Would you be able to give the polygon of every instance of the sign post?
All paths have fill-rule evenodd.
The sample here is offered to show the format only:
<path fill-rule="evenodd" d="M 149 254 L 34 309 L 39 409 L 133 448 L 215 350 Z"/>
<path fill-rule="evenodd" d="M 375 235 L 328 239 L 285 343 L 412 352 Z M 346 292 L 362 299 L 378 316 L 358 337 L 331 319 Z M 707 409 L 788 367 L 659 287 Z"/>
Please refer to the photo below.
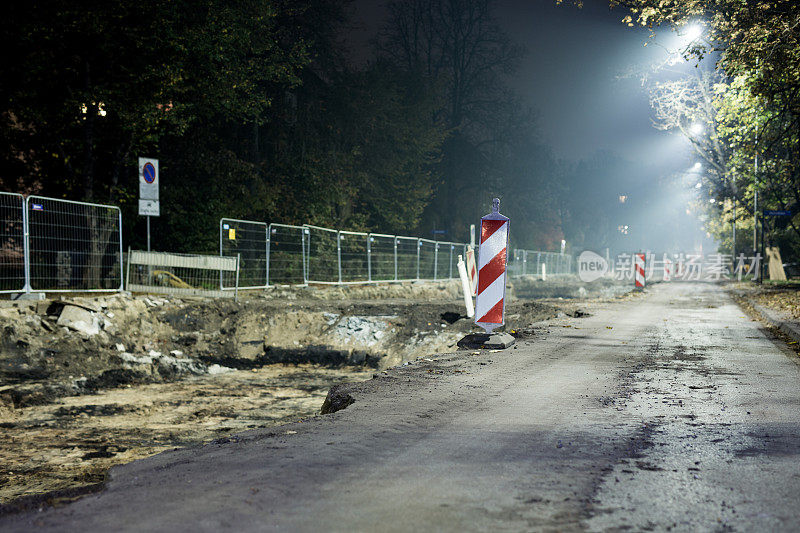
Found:
<path fill-rule="evenodd" d="M 147 224 L 147 251 L 151 250 L 150 225 L 150 217 L 155 216 L 160 216 L 159 185 L 159 163 L 157 159 L 145 158 L 140 157 L 138 160 L 139 176 L 139 216 L 146 216 Z"/>

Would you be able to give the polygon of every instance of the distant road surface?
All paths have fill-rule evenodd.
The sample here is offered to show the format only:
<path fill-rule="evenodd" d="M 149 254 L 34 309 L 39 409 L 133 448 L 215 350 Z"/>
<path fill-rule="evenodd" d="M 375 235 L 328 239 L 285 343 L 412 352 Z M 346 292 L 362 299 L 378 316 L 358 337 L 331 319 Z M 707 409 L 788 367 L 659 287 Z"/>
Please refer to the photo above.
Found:
<path fill-rule="evenodd" d="M 499 352 L 461 352 L 398 368 L 353 388 L 355 403 L 342 411 L 291 425 L 248 433 L 225 442 L 167 453 L 114 469 L 106 490 L 64 507 L 0 518 L 0 531 L 598 531 L 622 529 L 696 531 L 800 531 L 800 366 L 795 353 L 748 318 L 718 285 L 676 283 L 655 285 L 645 295 L 591 307 L 591 317 L 558 319 L 541 325 L 513 348 Z"/>

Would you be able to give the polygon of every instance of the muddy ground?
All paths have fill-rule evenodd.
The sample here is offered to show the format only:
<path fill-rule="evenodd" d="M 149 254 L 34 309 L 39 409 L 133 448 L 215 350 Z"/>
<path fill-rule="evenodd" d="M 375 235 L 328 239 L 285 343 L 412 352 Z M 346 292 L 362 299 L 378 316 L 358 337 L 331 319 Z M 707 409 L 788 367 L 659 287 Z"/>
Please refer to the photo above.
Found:
<path fill-rule="evenodd" d="M 475 327 L 464 315 L 456 283 L 429 283 L 365 287 L 282 289 L 246 294 L 239 300 L 194 300 L 148 295 L 119 295 L 99 297 L 68 296 L 37 302 L 0 302 L 0 424 L 4 437 L 0 445 L 0 512 L 76 497 L 101 485 L 109 467 L 171 449 L 223 437 L 233 432 L 276 425 L 316 415 L 331 385 L 365 380 L 381 370 L 432 353 L 454 351 L 456 342 Z M 605 283 L 584 285 L 572 280 L 553 281 L 517 280 L 508 295 L 507 330 L 520 329 L 547 318 L 575 314 L 586 301 L 613 297 L 626 292 L 628 287 Z"/>

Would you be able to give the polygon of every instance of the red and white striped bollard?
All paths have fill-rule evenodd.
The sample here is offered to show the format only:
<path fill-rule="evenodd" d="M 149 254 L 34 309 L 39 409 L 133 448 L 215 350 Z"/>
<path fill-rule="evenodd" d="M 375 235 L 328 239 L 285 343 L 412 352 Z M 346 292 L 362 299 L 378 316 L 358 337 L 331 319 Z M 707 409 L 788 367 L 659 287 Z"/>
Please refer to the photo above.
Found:
<path fill-rule="evenodd" d="M 638 289 L 643 289 L 645 286 L 645 253 L 638 253 L 634 254 L 635 260 L 635 269 L 634 273 L 635 277 L 635 287 Z"/>
<path fill-rule="evenodd" d="M 476 293 L 477 289 L 477 271 L 476 267 L 475 254 L 473 249 L 471 245 L 468 245 L 466 253 L 466 266 L 473 297 Z"/>
<path fill-rule="evenodd" d="M 504 325 L 504 310 L 507 257 L 510 219 L 499 213 L 499 198 L 493 199 L 492 212 L 481 219 L 480 243 L 478 259 L 478 285 L 476 301 L 475 323 L 480 326 L 489 334 L 496 328 Z"/>

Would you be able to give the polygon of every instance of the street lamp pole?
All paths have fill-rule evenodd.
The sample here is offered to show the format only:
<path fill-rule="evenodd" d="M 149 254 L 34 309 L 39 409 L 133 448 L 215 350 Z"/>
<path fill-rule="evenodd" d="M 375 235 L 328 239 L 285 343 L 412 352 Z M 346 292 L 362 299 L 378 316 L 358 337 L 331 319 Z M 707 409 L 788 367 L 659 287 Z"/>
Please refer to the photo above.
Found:
<path fill-rule="evenodd" d="M 756 151 L 754 161 L 754 221 L 753 244 L 753 251 L 757 250 L 758 222 L 758 189 L 759 185 L 758 178 L 758 171 L 759 161 L 757 145 L 757 139 L 756 142 Z"/>
<path fill-rule="evenodd" d="M 754 221 L 753 244 L 754 256 L 756 255 L 758 248 L 757 246 L 758 242 L 758 189 L 759 184 L 758 179 L 759 154 L 758 147 L 758 121 L 756 121 L 755 140 L 754 151 L 755 149 L 754 164 L 754 204 L 753 213 Z M 759 58 L 756 58 L 756 66 L 758 69 L 759 62 Z M 762 235 L 763 233 L 763 225 L 762 227 Z M 763 223 L 763 216 L 762 218 L 762 225 Z"/>
<path fill-rule="evenodd" d="M 733 242 L 732 247 L 732 254 L 735 258 L 736 254 L 736 213 L 737 215 L 736 206 L 736 181 L 734 175 L 733 180 L 733 209 L 732 232 L 732 238 Z"/>

